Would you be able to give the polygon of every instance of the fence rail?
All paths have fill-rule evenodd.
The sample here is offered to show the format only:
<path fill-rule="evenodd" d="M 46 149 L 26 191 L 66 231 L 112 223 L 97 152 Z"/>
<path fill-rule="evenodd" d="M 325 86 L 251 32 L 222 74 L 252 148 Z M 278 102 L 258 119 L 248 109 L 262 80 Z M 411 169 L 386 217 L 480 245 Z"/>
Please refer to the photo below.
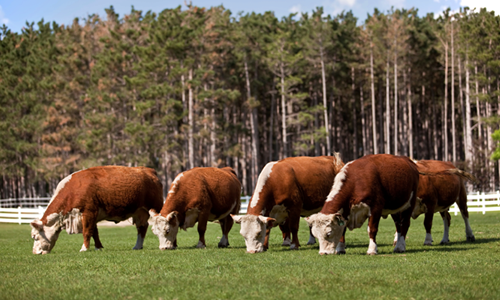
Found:
<path fill-rule="evenodd" d="M 45 197 L 47 198 L 31 198 L 9 199 L 0 199 L 0 223 L 15 223 L 22 224 L 29 223 L 35 219 L 41 218 L 51 198 Z M 469 212 L 481 212 L 484 214 L 490 211 L 500 211 L 500 190 L 493 194 L 487 194 L 483 193 L 479 194 L 469 194 L 467 203 Z M 245 214 L 247 211 L 251 197 L 249 196 L 241 196 L 241 203 L 240 214 Z M 458 214 L 459 212 L 458 206 L 455 204 L 449 208 L 450 213 Z M 15 205 L 18 207 L 11 207 Z"/>

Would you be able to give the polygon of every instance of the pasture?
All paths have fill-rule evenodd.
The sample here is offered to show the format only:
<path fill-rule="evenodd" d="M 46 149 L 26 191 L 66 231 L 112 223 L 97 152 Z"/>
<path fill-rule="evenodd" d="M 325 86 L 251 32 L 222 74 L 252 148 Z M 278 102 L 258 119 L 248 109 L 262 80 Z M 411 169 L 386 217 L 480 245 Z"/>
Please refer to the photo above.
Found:
<path fill-rule="evenodd" d="M 380 255 L 367 257 L 368 238 L 366 226 L 346 233 L 347 254 L 343 256 L 319 256 L 318 245 L 306 246 L 309 233 L 306 222 L 301 219 L 300 238 L 302 249 L 295 252 L 281 246 L 281 234 L 276 227 L 271 233 L 270 248 L 266 253 L 247 254 L 243 238 L 239 234 L 239 225 L 235 224 L 229 236 L 230 248 L 218 249 L 217 244 L 221 235 L 219 225 L 210 223 L 206 234 L 207 249 L 194 249 L 198 237 L 196 228 L 180 231 L 178 237 L 179 249 L 172 251 L 159 251 L 158 240 L 149 229 L 142 251 L 132 251 L 136 238 L 135 226 L 117 227 L 100 227 L 100 235 L 105 249 L 101 251 L 79 252 L 83 241 L 82 235 L 68 235 L 63 231 L 51 254 L 33 256 L 29 225 L 0 224 L 0 299 L 258 299 L 496 299 L 500 298 L 500 212 L 492 212 L 487 214 L 471 213 L 470 220 L 476 239 L 476 243 L 466 243 L 462 216 L 452 216 L 449 245 L 439 246 L 443 231 L 440 215 L 435 213 L 433 231 L 434 247 L 423 246 L 425 235 L 423 216 L 412 221 L 407 240 L 407 253 L 392 254 L 394 226 L 391 218 L 381 221 L 377 238 Z"/>

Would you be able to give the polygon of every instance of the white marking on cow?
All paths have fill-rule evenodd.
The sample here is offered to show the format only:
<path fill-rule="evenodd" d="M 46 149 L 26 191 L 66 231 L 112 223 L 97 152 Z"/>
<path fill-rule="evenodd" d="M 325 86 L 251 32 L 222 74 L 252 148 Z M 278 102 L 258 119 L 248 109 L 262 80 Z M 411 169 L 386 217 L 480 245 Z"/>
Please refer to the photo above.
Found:
<path fill-rule="evenodd" d="M 398 240 L 395 247 L 393 251 L 399 253 L 404 252 L 406 251 L 406 247 L 405 238 L 401 235 L 398 232 Z"/>
<path fill-rule="evenodd" d="M 468 241 L 472 239 L 473 242 L 475 239 L 474 235 L 469 222 L 469 219 L 465 217 L 463 217 L 466 229 L 465 228 L 467 240 Z"/>
<path fill-rule="evenodd" d="M 143 249 L 143 245 L 144 239 L 139 233 L 137 236 L 137 239 L 136 244 L 133 248 L 133 250 L 138 250 Z"/>
<path fill-rule="evenodd" d="M 57 196 L 58 194 L 70 180 L 72 177 L 73 173 L 64 178 L 64 179 L 59 182 L 54 193 L 54 194 L 51 199 L 48 205 L 50 206 L 50 205 Z"/>
<path fill-rule="evenodd" d="M 259 200 L 259 195 L 263 188 L 272 171 L 272 167 L 278 162 L 270 162 L 266 164 L 266 165 L 259 175 L 258 180 L 250 206 L 252 208 L 254 207 L 258 204 Z"/>
<path fill-rule="evenodd" d="M 360 228 L 367 218 L 371 216 L 371 210 L 369 206 L 365 203 L 361 202 L 356 205 L 351 206 L 351 211 L 348 219 L 347 226 L 351 231 L 355 228 Z"/>
<path fill-rule="evenodd" d="M 336 253 L 340 254 L 341 253 L 345 253 L 346 251 L 345 243 L 341 242 L 340 241 L 337 245 L 336 249 Z"/>
<path fill-rule="evenodd" d="M 82 214 L 79 209 L 75 208 L 74 208 L 63 218 L 64 227 L 66 230 L 68 234 L 75 234 L 82 233 L 83 231 Z"/>
<path fill-rule="evenodd" d="M 352 162 L 346 163 L 339 173 L 335 176 L 334 183 L 330 192 L 327 197 L 327 198 L 325 202 L 329 202 L 333 200 L 333 199 L 338 193 L 342 187 L 344 182 L 346 178 L 347 168 Z"/>
<path fill-rule="evenodd" d="M 393 210 L 387 209 L 383 209 L 382 212 L 382 217 L 386 218 L 389 214 L 392 214 L 400 212 L 405 210 L 411 206 L 411 200 L 413 196 L 413 190 L 410 195 L 409 200 L 402 205 L 402 206 L 398 208 Z"/>
<path fill-rule="evenodd" d="M 443 218 L 443 222 L 444 228 L 443 237 L 441 243 L 442 244 L 450 243 L 449 242 L 449 224 L 447 219 L 445 218 Z"/>
<path fill-rule="evenodd" d="M 316 241 L 315 237 L 311 234 L 310 233 L 309 239 L 307 243 L 307 245 L 313 245 L 317 242 Z"/>
<path fill-rule="evenodd" d="M 186 230 L 186 229 L 194 226 L 198 219 L 198 215 L 200 211 L 198 208 L 194 208 L 186 211 L 185 220 L 182 229 Z"/>
<path fill-rule="evenodd" d="M 176 176 L 176 177 L 172 183 L 169 191 L 168 194 L 175 193 L 179 181 L 184 175 L 185 174 L 181 173 L 180 174 Z"/>
<path fill-rule="evenodd" d="M 373 239 L 371 237 L 370 240 L 369 245 L 367 253 L 368 255 L 372 255 L 377 254 L 377 246 Z"/>
<path fill-rule="evenodd" d="M 286 237 L 283 241 L 282 246 L 291 246 L 291 239 L 288 237 Z"/>
<path fill-rule="evenodd" d="M 432 246 L 432 243 L 433 241 L 431 233 L 426 233 L 426 236 L 424 241 L 424 245 Z"/>
<path fill-rule="evenodd" d="M 83 243 L 81 250 L 80 248 L 80 252 L 84 252 L 88 250 Z"/>

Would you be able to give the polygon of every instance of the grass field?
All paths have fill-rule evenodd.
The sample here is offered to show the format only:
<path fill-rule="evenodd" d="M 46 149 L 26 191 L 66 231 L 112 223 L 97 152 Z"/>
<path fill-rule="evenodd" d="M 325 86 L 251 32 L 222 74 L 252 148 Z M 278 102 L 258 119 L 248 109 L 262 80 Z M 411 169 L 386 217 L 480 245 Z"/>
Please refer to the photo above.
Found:
<path fill-rule="evenodd" d="M 68 235 L 63 231 L 51 255 L 33 255 L 29 225 L 0 224 L 0 299 L 264 299 L 500 299 L 500 213 L 472 213 L 470 220 L 476 239 L 476 243 L 466 243 L 463 222 L 460 216 L 452 216 L 449 245 L 443 246 L 438 245 L 443 233 L 442 222 L 439 214 L 435 214 L 433 235 L 435 246 L 423 246 L 425 235 L 422 216 L 412 223 L 407 242 L 407 252 L 403 254 L 392 254 L 394 226 L 391 219 L 382 220 L 378 236 L 379 256 L 367 256 L 368 238 L 365 227 L 347 233 L 347 254 L 343 256 L 319 256 L 317 245 L 307 247 L 308 231 L 305 221 L 301 221 L 300 240 L 304 246 L 297 252 L 281 246 L 280 230 L 274 229 L 271 235 L 270 249 L 265 253 L 247 254 L 243 238 L 239 234 L 239 225 L 234 226 L 229 238 L 231 246 L 227 249 L 217 249 L 220 232 L 219 224 L 209 224 L 207 235 L 207 249 L 195 249 L 198 231 L 194 228 L 179 232 L 178 240 L 179 248 L 173 251 L 159 251 L 158 241 L 149 228 L 143 251 L 132 251 L 136 237 L 135 227 L 100 227 L 100 234 L 105 250 L 79 253 L 83 240 L 81 235 Z"/>

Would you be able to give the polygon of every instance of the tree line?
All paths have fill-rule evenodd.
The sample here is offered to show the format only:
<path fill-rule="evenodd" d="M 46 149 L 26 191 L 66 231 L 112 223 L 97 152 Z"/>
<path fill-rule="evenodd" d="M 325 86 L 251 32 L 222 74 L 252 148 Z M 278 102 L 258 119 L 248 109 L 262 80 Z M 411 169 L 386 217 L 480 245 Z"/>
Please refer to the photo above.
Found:
<path fill-rule="evenodd" d="M 477 11 L 466 8 L 455 14 L 446 9 L 439 17 L 431 14 L 419 17 L 417 9 L 374 10 L 361 25 L 351 12 L 343 12 L 335 16 L 325 15 L 321 6 L 310 13 L 294 14 L 279 19 L 271 12 L 233 15 L 223 7 L 202 8 L 190 5 L 186 8 L 166 9 L 159 13 L 133 10 L 121 18 L 111 6 L 103 17 L 93 14 L 66 26 L 44 21 L 27 23 L 21 33 L 13 32 L 4 24 L 0 32 L 0 198 L 45 196 L 50 194 L 62 178 L 80 169 L 101 165 L 149 166 L 156 169 L 166 189 L 179 172 L 195 167 L 232 166 L 243 183 L 243 194 L 251 194 L 260 171 L 267 162 L 300 155 L 319 156 L 339 152 L 345 162 L 373 153 L 388 153 L 420 159 L 448 160 L 475 175 L 478 180 L 471 188 L 482 191 L 499 189 L 499 149 L 493 154 L 500 140 L 500 17 L 485 9 Z"/>

